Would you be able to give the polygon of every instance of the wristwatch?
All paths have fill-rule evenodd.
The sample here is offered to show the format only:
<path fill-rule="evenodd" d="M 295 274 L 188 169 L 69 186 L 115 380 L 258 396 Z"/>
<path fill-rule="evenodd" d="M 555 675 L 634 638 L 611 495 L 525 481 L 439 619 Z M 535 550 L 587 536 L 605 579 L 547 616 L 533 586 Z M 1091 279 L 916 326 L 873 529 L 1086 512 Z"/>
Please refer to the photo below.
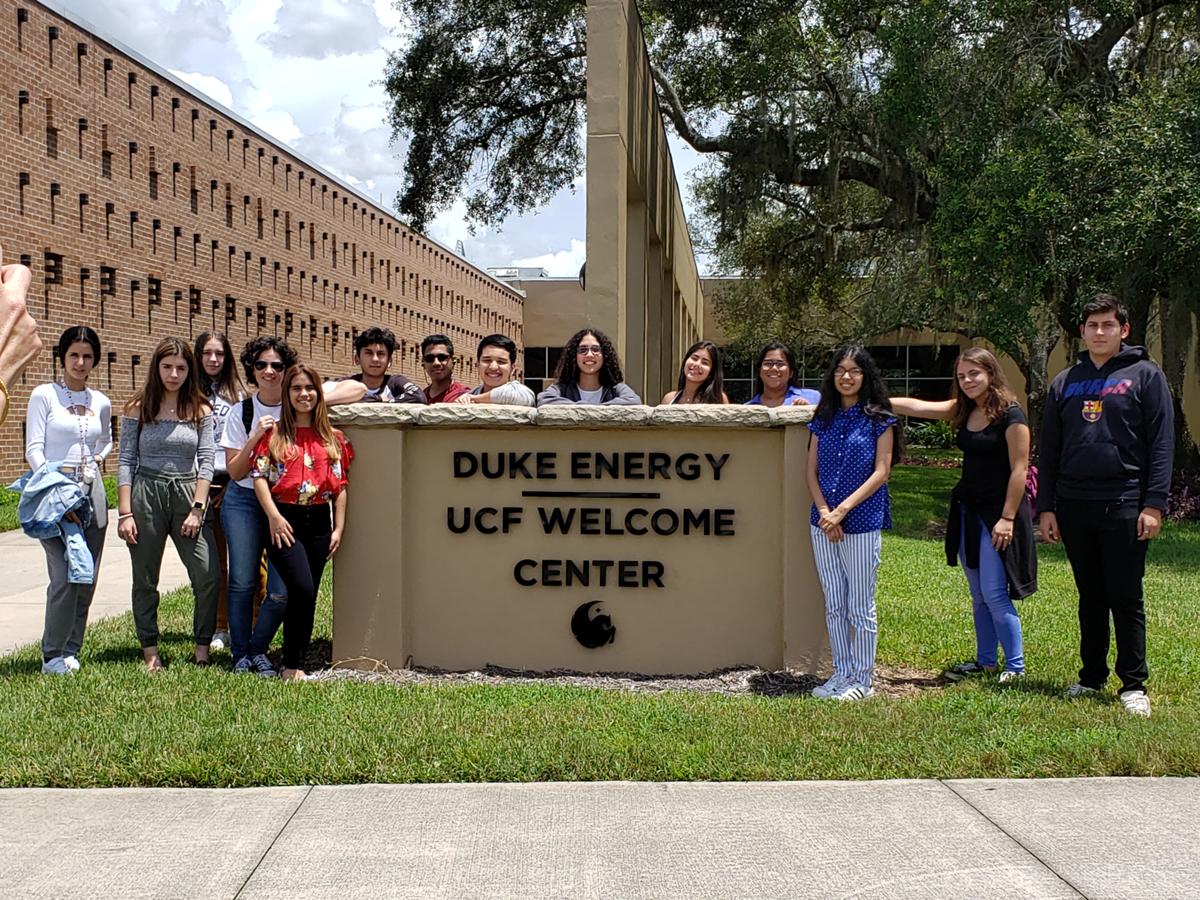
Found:
<path fill-rule="evenodd" d="M 192 510 L 202 513 L 205 511 L 205 504 L 198 501 L 194 501 L 192 505 Z"/>

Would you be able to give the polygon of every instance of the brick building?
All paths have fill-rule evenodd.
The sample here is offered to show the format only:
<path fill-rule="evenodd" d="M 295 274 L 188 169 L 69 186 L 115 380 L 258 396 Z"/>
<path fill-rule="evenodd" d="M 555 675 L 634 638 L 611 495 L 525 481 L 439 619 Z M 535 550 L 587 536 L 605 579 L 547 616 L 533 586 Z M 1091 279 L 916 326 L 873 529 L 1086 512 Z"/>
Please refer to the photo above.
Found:
<path fill-rule="evenodd" d="M 282 335 L 324 375 L 351 372 L 353 340 L 359 331 L 376 324 L 391 328 L 402 342 L 392 369 L 422 380 L 418 343 L 425 334 L 443 332 L 454 340 L 461 376 L 480 336 L 501 331 L 522 344 L 523 296 L 400 222 L 380 206 L 132 51 L 87 30 L 83 24 L 32 0 L 0 0 L 0 200 L 0 239 L 8 261 L 22 261 L 34 271 L 29 303 L 49 347 L 68 324 L 89 324 L 100 332 L 103 350 L 91 383 L 112 397 L 115 411 L 142 381 L 154 346 L 165 335 L 189 338 L 208 328 L 225 329 L 236 350 L 255 334 Z M 31 389 L 57 375 L 57 363 L 47 351 L 11 389 L 14 411 L 0 438 L 0 476 L 9 478 L 23 469 L 24 410 Z"/>

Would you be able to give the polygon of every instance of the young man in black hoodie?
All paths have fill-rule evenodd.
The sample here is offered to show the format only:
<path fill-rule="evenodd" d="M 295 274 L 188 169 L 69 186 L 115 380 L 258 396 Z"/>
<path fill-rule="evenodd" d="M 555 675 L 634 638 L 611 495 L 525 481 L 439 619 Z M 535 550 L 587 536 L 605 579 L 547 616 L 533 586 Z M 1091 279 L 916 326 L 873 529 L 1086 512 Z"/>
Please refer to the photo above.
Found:
<path fill-rule="evenodd" d="M 1078 682 L 1066 692 L 1072 698 L 1101 691 L 1108 677 L 1109 617 L 1111 613 L 1117 646 L 1115 671 L 1121 682 L 1120 699 L 1128 712 L 1149 717 L 1150 703 L 1144 686 L 1147 675 L 1143 579 L 1148 542 L 1159 534 L 1172 475 L 1174 438 L 1172 401 L 1163 372 L 1142 347 L 1123 344 L 1130 330 L 1126 311 L 1114 296 L 1098 293 L 1083 309 L 1081 333 L 1086 348 L 1075 364 L 1055 377 L 1047 397 L 1041 440 L 1038 504 L 1042 537 L 1055 544 L 1062 538 L 1079 593 L 1080 649 L 1082 664 Z"/>

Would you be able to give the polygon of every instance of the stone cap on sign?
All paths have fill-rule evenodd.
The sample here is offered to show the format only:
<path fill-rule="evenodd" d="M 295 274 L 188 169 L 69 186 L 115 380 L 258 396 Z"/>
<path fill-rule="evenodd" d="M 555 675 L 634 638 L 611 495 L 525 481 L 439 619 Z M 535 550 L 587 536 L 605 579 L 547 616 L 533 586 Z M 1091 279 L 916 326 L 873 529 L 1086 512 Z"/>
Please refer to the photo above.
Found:
<path fill-rule="evenodd" d="M 338 426 L 379 427 L 406 427 L 411 426 L 473 428 L 506 427 L 533 425 L 552 428 L 625 429 L 645 427 L 664 428 L 768 428 L 803 425 L 811 420 L 815 406 L 770 408 L 759 406 L 728 405 L 636 406 L 554 405 L 541 408 L 488 404 L 439 404 L 432 406 L 411 404 L 359 403 L 330 407 L 330 420 Z"/>

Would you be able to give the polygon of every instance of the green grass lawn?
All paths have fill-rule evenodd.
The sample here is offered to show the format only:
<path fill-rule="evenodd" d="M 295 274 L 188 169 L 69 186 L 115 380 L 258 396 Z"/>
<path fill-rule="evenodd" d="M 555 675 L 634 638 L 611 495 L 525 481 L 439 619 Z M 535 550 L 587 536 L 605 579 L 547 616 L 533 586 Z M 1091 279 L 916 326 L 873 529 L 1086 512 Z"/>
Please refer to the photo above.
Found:
<path fill-rule="evenodd" d="M 368 782 L 704 779 L 708 780 L 1200 774 L 1200 637 L 1194 605 L 1200 583 L 1200 525 L 1170 525 L 1153 547 L 1146 585 L 1154 715 L 1148 721 L 1124 714 L 1111 691 L 1098 700 L 1066 701 L 1060 694 L 1075 679 L 1077 628 L 1070 574 L 1060 548 L 1041 547 L 1041 592 L 1022 604 L 1029 678 L 1004 690 L 992 680 L 927 689 L 915 695 L 839 706 L 802 697 L 733 697 L 676 692 L 640 694 L 549 685 L 401 686 L 343 681 L 293 685 L 189 667 L 190 594 L 180 591 L 164 599 L 164 653 L 176 663 L 159 678 L 143 674 L 129 615 L 90 627 L 82 674 L 72 678 L 41 678 L 35 647 L 0 659 L 0 786 L 194 785 L 199 786 Z M 954 471 L 900 467 L 893 476 L 897 533 L 886 537 L 879 595 L 880 663 L 934 671 L 973 655 L 973 640 L 964 578 L 945 564 L 940 542 L 924 536 L 940 518 Z M 330 607 L 327 593 L 318 616 L 317 640 L 330 637 Z"/>

